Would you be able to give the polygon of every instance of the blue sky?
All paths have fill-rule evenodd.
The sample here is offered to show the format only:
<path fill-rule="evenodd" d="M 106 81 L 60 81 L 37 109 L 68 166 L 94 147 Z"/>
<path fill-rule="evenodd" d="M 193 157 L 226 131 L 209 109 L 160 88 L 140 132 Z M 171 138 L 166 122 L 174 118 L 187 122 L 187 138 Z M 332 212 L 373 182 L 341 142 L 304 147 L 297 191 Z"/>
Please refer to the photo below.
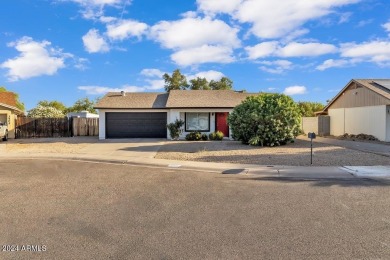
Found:
<path fill-rule="evenodd" d="M 385 0 L 288 0 L 280 1 L 258 0 L 172 0 L 168 1 L 144 0 L 2 0 L 0 11 L 0 85 L 19 94 L 27 109 L 32 109 L 39 100 L 58 100 L 70 106 L 78 99 L 87 96 L 93 99 L 109 91 L 163 91 L 162 74 L 178 68 L 190 79 L 199 76 L 217 80 L 224 75 L 232 79 L 236 90 L 276 92 L 290 94 L 295 100 L 325 102 L 332 97 L 353 78 L 389 78 L 390 60 L 390 2 Z"/>

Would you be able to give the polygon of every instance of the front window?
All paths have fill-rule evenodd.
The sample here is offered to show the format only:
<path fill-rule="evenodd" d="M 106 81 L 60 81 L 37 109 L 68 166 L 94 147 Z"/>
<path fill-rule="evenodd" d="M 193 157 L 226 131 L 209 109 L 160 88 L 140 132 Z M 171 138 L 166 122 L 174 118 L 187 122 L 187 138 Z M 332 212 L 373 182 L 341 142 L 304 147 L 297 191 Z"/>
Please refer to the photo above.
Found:
<path fill-rule="evenodd" d="M 202 131 L 206 132 L 210 130 L 210 114 L 208 113 L 186 113 L 186 125 L 185 123 L 186 128 L 186 132 L 191 131 Z"/>

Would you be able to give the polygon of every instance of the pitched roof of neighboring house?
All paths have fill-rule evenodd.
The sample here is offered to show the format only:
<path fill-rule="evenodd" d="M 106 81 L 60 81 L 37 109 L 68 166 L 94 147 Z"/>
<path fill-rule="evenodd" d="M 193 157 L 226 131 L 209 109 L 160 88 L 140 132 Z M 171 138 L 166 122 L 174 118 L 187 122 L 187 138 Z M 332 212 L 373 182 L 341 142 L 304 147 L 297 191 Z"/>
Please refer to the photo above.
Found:
<path fill-rule="evenodd" d="M 158 109 L 165 108 L 168 96 L 168 93 L 152 93 L 146 92 L 126 93 L 123 95 L 119 92 L 110 92 L 105 95 L 95 106 L 94 108 L 101 109 L 130 109 L 151 109 L 149 108 Z"/>
<path fill-rule="evenodd" d="M 232 90 L 173 90 L 169 92 L 169 96 L 166 107 L 169 108 L 232 108 L 240 104 L 246 97 L 257 94 L 252 93 L 236 92 Z"/>
<path fill-rule="evenodd" d="M 16 101 L 16 97 L 15 93 L 11 92 L 0 92 L 0 103 L 6 104 L 13 107 L 16 107 L 17 103 Z"/>
<path fill-rule="evenodd" d="M 352 83 L 356 83 L 357 84 L 365 87 L 382 96 L 388 99 L 390 104 L 390 79 L 352 79 L 324 108 L 323 111 L 317 112 L 319 114 L 325 111 L 339 98 Z"/>
<path fill-rule="evenodd" d="M 123 96 L 120 92 L 112 92 L 107 94 L 96 104 L 95 108 L 99 109 L 149 109 L 178 108 L 233 108 L 242 102 L 246 97 L 259 94 L 257 93 L 250 93 L 236 92 L 232 90 L 173 90 L 168 93 L 149 93 L 145 92 L 127 93 Z"/>
<path fill-rule="evenodd" d="M 9 110 L 12 110 L 15 114 L 22 115 L 24 114 L 24 112 L 16 107 L 15 106 L 11 106 L 7 104 L 3 103 L 0 102 L 0 107 L 4 107 Z"/>

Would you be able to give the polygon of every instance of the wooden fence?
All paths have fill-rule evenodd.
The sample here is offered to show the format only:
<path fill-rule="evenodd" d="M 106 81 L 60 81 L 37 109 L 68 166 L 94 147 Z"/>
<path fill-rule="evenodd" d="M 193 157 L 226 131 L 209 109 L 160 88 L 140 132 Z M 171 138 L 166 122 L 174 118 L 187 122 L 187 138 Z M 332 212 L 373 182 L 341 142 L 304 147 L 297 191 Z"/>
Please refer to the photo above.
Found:
<path fill-rule="evenodd" d="M 61 137 L 84 136 L 98 136 L 98 127 L 99 123 L 98 118 L 38 118 L 18 117 L 15 121 L 15 138 L 31 138 L 54 137 Z"/>
<path fill-rule="evenodd" d="M 72 127 L 73 136 L 98 136 L 99 132 L 99 118 L 73 118 L 73 122 Z"/>

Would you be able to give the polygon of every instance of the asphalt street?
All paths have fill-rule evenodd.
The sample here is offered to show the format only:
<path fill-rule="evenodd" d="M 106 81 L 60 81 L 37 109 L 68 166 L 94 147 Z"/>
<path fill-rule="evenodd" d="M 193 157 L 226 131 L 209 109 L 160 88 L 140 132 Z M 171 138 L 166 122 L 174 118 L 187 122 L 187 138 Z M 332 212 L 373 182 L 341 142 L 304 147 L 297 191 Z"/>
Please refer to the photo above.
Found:
<path fill-rule="evenodd" d="M 267 176 L 246 174 L 224 174 L 213 172 L 179 169 L 164 167 L 147 167 L 105 163 L 60 160 L 28 159 L 0 160 L 0 244 L 2 248 L 0 259 L 390 259 L 390 182 L 385 180 L 329 178 L 325 179 L 312 177 L 308 179 L 291 176 Z"/>

